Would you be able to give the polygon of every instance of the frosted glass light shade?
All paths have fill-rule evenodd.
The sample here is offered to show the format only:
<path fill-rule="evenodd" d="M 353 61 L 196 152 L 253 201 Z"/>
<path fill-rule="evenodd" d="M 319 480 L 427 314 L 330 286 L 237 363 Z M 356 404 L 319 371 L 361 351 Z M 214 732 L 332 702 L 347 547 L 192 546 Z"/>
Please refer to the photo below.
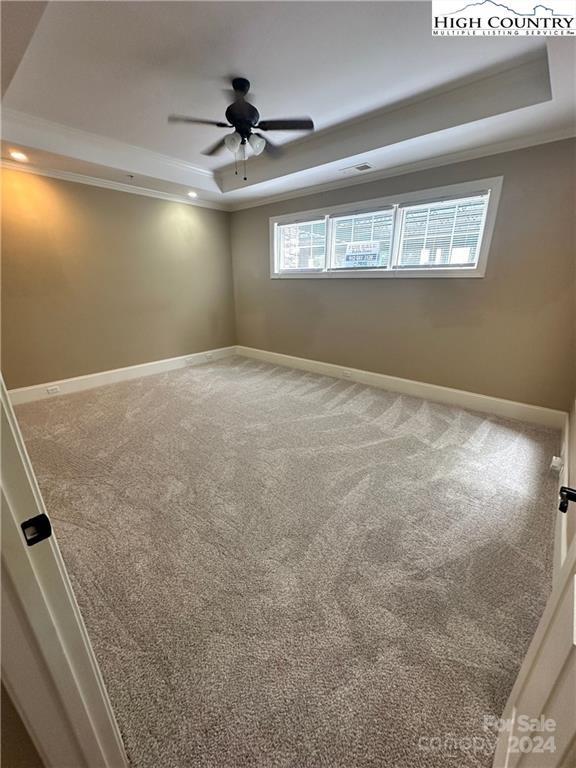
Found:
<path fill-rule="evenodd" d="M 252 150 L 255 155 L 259 155 L 264 151 L 266 144 L 265 139 L 259 136 L 252 134 L 248 140 Z"/>
<path fill-rule="evenodd" d="M 235 133 L 230 134 L 225 137 L 224 142 L 226 147 L 231 153 L 235 154 L 238 150 L 240 146 L 241 142 L 241 136 L 237 132 L 233 132 Z"/>

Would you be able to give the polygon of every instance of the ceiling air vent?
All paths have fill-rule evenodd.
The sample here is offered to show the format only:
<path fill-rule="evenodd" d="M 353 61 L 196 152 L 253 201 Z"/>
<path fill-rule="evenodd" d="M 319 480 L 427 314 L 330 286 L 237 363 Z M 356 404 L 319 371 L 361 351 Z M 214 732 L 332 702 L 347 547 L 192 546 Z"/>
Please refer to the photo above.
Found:
<path fill-rule="evenodd" d="M 368 163 L 362 163 L 357 165 L 347 167 L 340 170 L 340 173 L 347 175 L 356 175 L 354 174 L 365 172 L 373 169 L 373 166 Z"/>

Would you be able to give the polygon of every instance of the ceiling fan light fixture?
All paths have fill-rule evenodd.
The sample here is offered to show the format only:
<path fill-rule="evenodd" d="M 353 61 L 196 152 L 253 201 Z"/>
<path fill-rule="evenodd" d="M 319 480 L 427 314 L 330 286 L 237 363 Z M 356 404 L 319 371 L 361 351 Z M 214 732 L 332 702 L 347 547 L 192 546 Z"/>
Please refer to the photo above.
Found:
<path fill-rule="evenodd" d="M 242 140 L 240 134 L 235 131 L 225 137 L 224 142 L 226 147 L 232 154 L 236 154 L 240 146 Z"/>
<path fill-rule="evenodd" d="M 259 110 L 247 99 L 251 84 L 246 78 L 236 77 L 231 80 L 235 100 L 225 109 L 225 121 L 221 121 L 176 114 L 168 115 L 168 121 L 172 123 L 183 123 L 214 126 L 220 128 L 233 128 L 233 133 L 227 135 L 205 149 L 201 154 L 211 157 L 226 149 L 235 156 L 235 173 L 238 174 L 238 162 L 244 163 L 244 178 L 246 178 L 247 144 L 249 144 L 252 153 L 258 157 L 264 150 L 272 157 L 278 157 L 281 153 L 281 148 L 275 145 L 259 132 L 278 131 L 314 131 L 314 121 L 309 117 L 261 120 Z"/>
<path fill-rule="evenodd" d="M 252 150 L 255 155 L 260 155 L 264 151 L 266 144 L 266 140 L 263 138 L 254 134 L 249 137 L 248 141 Z"/>

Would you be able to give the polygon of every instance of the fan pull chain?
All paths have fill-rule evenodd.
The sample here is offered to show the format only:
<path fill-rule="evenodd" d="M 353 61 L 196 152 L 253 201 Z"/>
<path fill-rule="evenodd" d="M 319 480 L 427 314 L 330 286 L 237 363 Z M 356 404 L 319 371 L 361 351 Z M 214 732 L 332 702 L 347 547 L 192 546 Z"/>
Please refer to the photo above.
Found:
<path fill-rule="evenodd" d="M 243 180 L 245 181 L 247 180 L 246 163 L 246 144 L 243 144 L 243 167 L 244 171 Z"/>
<path fill-rule="evenodd" d="M 238 152 L 237 150 L 234 154 L 235 172 L 236 177 L 238 174 Z"/>

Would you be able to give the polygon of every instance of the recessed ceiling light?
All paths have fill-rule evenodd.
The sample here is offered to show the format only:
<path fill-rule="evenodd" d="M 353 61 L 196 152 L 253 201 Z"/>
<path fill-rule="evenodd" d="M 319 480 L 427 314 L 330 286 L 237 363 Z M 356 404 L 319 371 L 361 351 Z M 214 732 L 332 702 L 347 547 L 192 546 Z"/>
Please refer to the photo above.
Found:
<path fill-rule="evenodd" d="M 194 191 L 190 191 L 186 194 L 191 198 L 196 198 L 198 197 L 198 193 Z"/>
<path fill-rule="evenodd" d="M 9 154 L 10 154 L 11 158 L 19 162 L 26 162 L 28 161 L 28 157 L 23 152 L 16 150 L 11 150 Z"/>

